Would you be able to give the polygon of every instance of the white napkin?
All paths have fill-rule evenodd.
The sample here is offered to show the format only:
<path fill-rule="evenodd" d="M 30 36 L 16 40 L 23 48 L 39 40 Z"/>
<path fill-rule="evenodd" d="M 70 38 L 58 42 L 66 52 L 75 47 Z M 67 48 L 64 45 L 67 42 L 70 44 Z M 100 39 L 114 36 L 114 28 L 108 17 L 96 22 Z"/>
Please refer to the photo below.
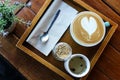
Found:
<path fill-rule="evenodd" d="M 48 56 L 51 51 L 54 47 L 55 45 L 59 40 L 62 36 L 69 26 L 71 22 L 72 22 L 78 11 L 73 8 L 61 0 L 54 0 L 53 2 L 44 15 L 35 27 L 34 29 L 29 36 L 26 41 L 34 47 L 41 52 L 46 56 Z M 40 34 L 47 30 L 51 22 L 53 17 L 57 10 L 61 9 L 59 10 L 61 10 L 59 15 L 51 28 L 48 34 L 49 34 L 49 39 L 46 43 L 42 43 L 40 40 Z"/>

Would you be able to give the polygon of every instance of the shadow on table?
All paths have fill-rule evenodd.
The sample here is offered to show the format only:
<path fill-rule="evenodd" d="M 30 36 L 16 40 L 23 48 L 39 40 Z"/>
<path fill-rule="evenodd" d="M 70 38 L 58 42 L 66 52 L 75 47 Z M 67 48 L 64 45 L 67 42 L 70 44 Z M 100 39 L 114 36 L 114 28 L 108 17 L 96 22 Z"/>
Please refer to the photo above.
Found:
<path fill-rule="evenodd" d="M 24 76 L 17 71 L 11 64 L 0 55 L 0 80 L 27 80 Z"/>

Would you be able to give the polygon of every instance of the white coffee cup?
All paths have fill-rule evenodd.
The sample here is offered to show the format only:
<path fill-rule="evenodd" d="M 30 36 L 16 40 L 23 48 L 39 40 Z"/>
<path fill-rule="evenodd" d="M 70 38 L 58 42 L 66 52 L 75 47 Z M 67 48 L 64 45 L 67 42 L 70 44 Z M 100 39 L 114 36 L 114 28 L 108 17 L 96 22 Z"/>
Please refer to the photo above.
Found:
<path fill-rule="evenodd" d="M 96 45 L 100 43 L 103 39 L 105 35 L 106 31 L 103 19 L 97 14 L 94 12 L 88 11 L 84 11 L 82 12 L 81 12 L 77 15 L 73 21 L 70 26 L 70 33 L 74 41 L 80 45 L 87 47 L 91 47 Z"/>
<path fill-rule="evenodd" d="M 73 54 L 69 59 L 64 62 L 64 66 L 67 72 L 74 77 L 80 78 L 85 76 L 86 75 L 87 75 L 90 69 L 90 61 L 89 60 L 85 55 L 81 54 Z"/>

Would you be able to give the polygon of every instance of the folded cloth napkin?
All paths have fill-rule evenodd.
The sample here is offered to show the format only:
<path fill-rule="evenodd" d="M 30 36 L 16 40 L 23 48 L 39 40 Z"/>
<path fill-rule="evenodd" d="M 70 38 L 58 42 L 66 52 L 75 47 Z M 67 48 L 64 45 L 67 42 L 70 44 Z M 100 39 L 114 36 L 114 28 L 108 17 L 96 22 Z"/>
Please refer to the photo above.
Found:
<path fill-rule="evenodd" d="M 44 15 L 40 20 L 26 40 L 26 41 L 42 53 L 46 56 L 48 56 L 51 51 L 54 47 L 55 45 L 59 40 L 62 36 L 69 26 L 71 22 L 72 22 L 76 15 L 78 11 L 73 8 L 64 2 L 65 1 L 59 0 L 54 0 Z M 56 11 L 57 11 L 60 10 L 60 13 L 53 25 L 50 30 L 48 34 L 49 34 L 49 39 L 46 43 L 42 43 L 40 40 L 40 34 L 41 34 L 47 30 L 48 29 Z"/>

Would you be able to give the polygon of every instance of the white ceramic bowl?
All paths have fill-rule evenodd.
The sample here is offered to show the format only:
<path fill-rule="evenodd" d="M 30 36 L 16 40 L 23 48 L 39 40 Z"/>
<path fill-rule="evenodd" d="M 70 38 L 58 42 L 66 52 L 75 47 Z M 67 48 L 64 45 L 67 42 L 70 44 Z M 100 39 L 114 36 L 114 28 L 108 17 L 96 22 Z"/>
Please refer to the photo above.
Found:
<path fill-rule="evenodd" d="M 70 33 L 72 37 L 75 42 L 82 46 L 89 47 L 95 46 L 96 45 L 100 43 L 103 39 L 105 35 L 106 31 L 105 26 L 103 20 L 99 15 L 94 12 L 88 11 L 84 11 L 82 12 L 81 12 L 77 15 L 73 21 L 70 26 Z M 104 29 L 103 33 L 104 31 L 103 35 L 100 40 L 94 43 L 89 43 L 91 44 L 87 43 L 84 43 L 84 42 L 77 39 L 74 34 L 73 29 L 73 24 L 77 18 L 78 17 L 82 15 L 83 14 L 85 13 L 92 14 L 93 15 L 97 15 L 95 16 L 99 19 L 103 26 L 103 31 Z"/>
<path fill-rule="evenodd" d="M 85 55 L 81 54 L 74 54 L 70 57 L 72 58 L 69 58 L 69 59 L 65 61 L 64 66 L 67 72 L 74 77 L 80 78 L 86 75 L 86 73 L 87 75 L 90 69 L 90 61 L 89 60 Z M 70 69 L 69 64 L 71 59 L 75 57 L 80 57 L 81 59 L 81 56 L 83 60 L 84 59 L 86 66 L 86 68 L 82 73 L 78 74 L 73 73 Z M 78 62 L 78 64 L 79 64 L 79 63 Z"/>

